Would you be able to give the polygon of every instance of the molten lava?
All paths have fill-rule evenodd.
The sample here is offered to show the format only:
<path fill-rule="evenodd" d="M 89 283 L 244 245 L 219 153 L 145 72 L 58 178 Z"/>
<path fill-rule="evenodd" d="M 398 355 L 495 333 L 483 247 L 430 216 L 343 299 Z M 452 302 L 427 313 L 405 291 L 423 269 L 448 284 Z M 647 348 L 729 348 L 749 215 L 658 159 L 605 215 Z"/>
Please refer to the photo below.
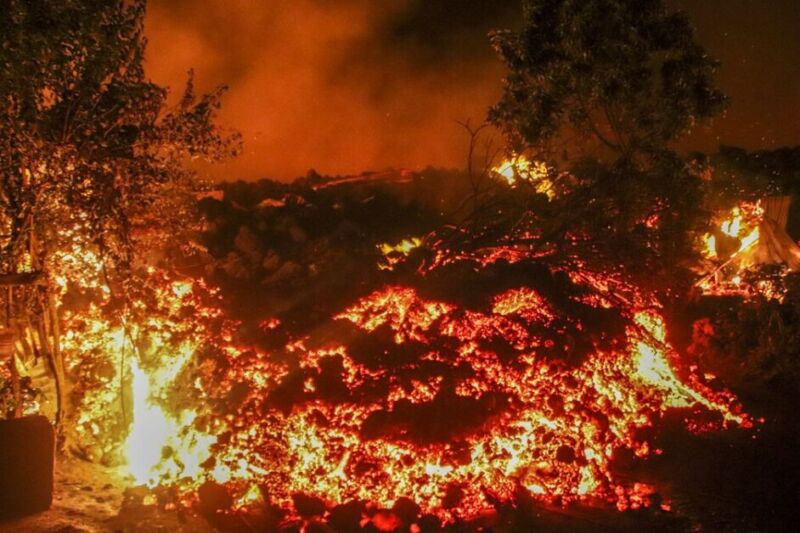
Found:
<path fill-rule="evenodd" d="M 338 317 L 370 333 L 388 327 L 398 351 L 413 344 L 416 355 L 378 368 L 351 355 L 346 344 L 310 350 L 302 340 L 287 347 L 296 363 L 272 363 L 270 354 L 237 350 L 220 338 L 199 341 L 215 343 L 226 358 L 221 380 L 218 368 L 189 384 L 207 391 L 209 402 L 195 402 L 197 411 L 178 408 L 167 401 L 181 387 L 178 378 L 196 352 L 196 344 L 156 350 L 161 358 L 149 365 L 150 371 L 131 357 L 132 421 L 125 448 L 128 467 L 139 484 L 175 484 L 189 492 L 208 479 L 226 484 L 242 505 L 258 496 L 257 487 L 265 487 L 275 503 L 289 507 L 296 492 L 314 496 L 332 505 L 356 498 L 389 506 L 402 495 L 445 519 L 475 516 L 488 507 L 487 495 L 509 500 L 522 485 L 536 498 L 549 502 L 604 498 L 625 509 L 641 496 L 642 486 L 622 484 L 612 476 L 609 464 L 617 449 L 629 448 L 642 457 L 650 453 L 649 443 L 637 441 L 636 432 L 671 407 L 694 407 L 718 413 L 721 424 L 748 424 L 748 418 L 736 410 L 730 394 L 713 392 L 696 376 L 678 377 L 661 318 L 653 311 L 636 312 L 626 353 L 596 353 L 575 369 L 536 356 L 538 340 L 528 332 L 530 323 L 547 323 L 553 318 L 543 297 L 523 287 L 496 296 L 489 312 L 460 309 L 455 305 L 421 299 L 412 288 L 388 287 L 363 299 Z M 479 421 L 448 440 L 423 440 L 409 428 L 416 410 L 421 417 L 441 402 L 460 402 L 482 413 Z M 301 397 L 287 410 L 271 405 L 269 399 L 291 374 L 304 376 Z M 516 348 L 516 360 L 511 362 L 481 346 L 481 340 L 499 335 Z M 209 404 L 243 386 L 247 393 L 233 413 L 215 413 Z M 392 424 L 407 425 L 402 431 L 368 430 L 376 421 L 402 412 L 413 413 L 411 422 L 400 417 Z M 329 386 L 330 369 L 336 369 L 343 388 L 335 399 L 319 391 Z M 450 417 L 468 417 L 472 414 L 452 412 Z M 162 293 L 177 298 L 175 290 Z"/>
<path fill-rule="evenodd" d="M 66 336 L 70 360 L 72 374 L 85 377 L 76 391 L 76 439 L 89 450 L 119 450 L 136 484 L 173 486 L 188 497 L 207 480 L 223 484 L 241 507 L 268 493 L 271 503 L 291 510 L 296 494 L 314 497 L 331 506 L 356 499 L 387 507 L 403 496 L 445 520 L 478 516 L 495 502 L 512 500 L 520 489 L 549 504 L 602 499 L 624 509 L 648 504 L 650 489 L 644 484 L 624 482 L 614 477 L 610 462 L 624 448 L 643 458 L 655 450 L 638 435 L 672 407 L 714 416 L 719 427 L 751 424 L 729 393 L 713 391 L 693 369 L 684 368 L 666 340 L 665 324 L 656 309 L 633 297 L 626 345 L 617 350 L 599 349 L 572 366 L 543 355 L 552 342 L 536 332 L 552 328 L 559 314 L 546 297 L 524 285 L 495 294 L 480 308 L 467 308 L 448 302 L 425 299 L 411 286 L 388 286 L 362 298 L 333 318 L 335 326 L 350 331 L 339 340 L 293 339 L 281 350 L 235 344 L 237 325 L 224 319 L 214 292 L 199 281 L 176 279 L 153 269 L 148 274 L 148 290 L 136 322 L 121 320 L 94 303 L 70 314 Z M 611 278 L 575 271 L 569 277 L 577 283 L 592 283 L 610 294 L 621 290 Z M 608 308 L 608 297 L 599 296 L 582 304 Z M 265 332 L 281 328 L 279 320 L 263 320 Z"/>

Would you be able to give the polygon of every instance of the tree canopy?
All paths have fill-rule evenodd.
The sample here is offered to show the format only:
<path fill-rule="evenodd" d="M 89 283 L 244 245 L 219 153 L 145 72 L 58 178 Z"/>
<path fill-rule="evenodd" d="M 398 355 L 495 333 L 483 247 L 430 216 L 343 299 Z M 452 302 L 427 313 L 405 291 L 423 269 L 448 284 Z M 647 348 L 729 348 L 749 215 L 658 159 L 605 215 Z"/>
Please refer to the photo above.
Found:
<path fill-rule="evenodd" d="M 666 144 L 687 132 L 697 121 L 711 117 L 721 110 L 726 98 L 714 87 L 713 76 L 717 64 L 695 40 L 693 30 L 685 14 L 668 12 L 662 0 L 529 0 L 524 3 L 524 22 L 521 32 L 501 31 L 493 35 L 494 46 L 509 69 L 504 94 L 491 113 L 491 119 L 517 142 L 544 151 L 580 150 L 581 155 L 597 155 L 599 146 L 613 157 L 630 157 L 661 152 Z"/>
<path fill-rule="evenodd" d="M 166 229 L 178 222 L 174 194 L 163 194 L 166 188 L 186 191 L 192 175 L 184 166 L 189 158 L 203 157 L 215 160 L 237 151 L 237 135 L 220 131 L 213 121 L 223 90 L 197 97 L 190 78 L 183 96 L 174 108 L 167 108 L 168 90 L 148 80 L 144 70 L 145 39 L 143 33 L 145 1 L 99 0 L 86 1 L 10 0 L 0 14 L 0 100 L 0 171 L 3 177 L 0 194 L 4 238 L 2 259 L 6 272 L 19 269 L 22 250 L 37 256 L 30 259 L 43 267 L 49 251 L 62 245 L 71 228 L 79 224 L 81 237 L 100 248 L 117 267 L 130 263 L 137 230 L 155 226 Z"/>
<path fill-rule="evenodd" d="M 0 210 L 0 274 L 41 273 L 42 284 L 10 290 L 4 295 L 10 313 L 7 322 L 24 344 L 30 342 L 20 359 L 43 354 L 57 380 L 60 416 L 64 414 L 66 375 L 60 347 L 61 298 L 70 287 L 98 292 L 102 300 L 112 293 L 118 309 L 136 287 L 129 282 L 138 261 L 166 239 L 178 237 L 185 228 L 196 182 L 186 163 L 195 158 L 217 160 L 238 152 L 239 135 L 221 130 L 214 122 L 223 89 L 197 96 L 190 73 L 187 85 L 176 105 L 168 105 L 168 90 L 150 81 L 145 72 L 144 0 L 8 0 L 0 11 Z M 75 367 L 85 354 L 73 354 Z M 116 320 L 125 321 L 124 313 L 115 312 Z"/>
<path fill-rule="evenodd" d="M 516 210 L 505 208 L 494 226 L 501 234 L 507 227 L 536 242 L 535 248 L 549 250 L 553 260 L 593 266 L 598 269 L 618 272 L 658 290 L 689 277 L 686 268 L 691 262 L 699 235 L 709 220 L 702 206 L 707 185 L 693 166 L 673 149 L 673 143 L 699 122 L 720 112 L 727 100 L 712 83 L 716 64 L 695 40 L 692 28 L 684 14 L 670 12 L 661 0 L 525 0 L 522 29 L 495 32 L 492 36 L 493 45 L 508 68 L 503 95 L 490 112 L 490 121 L 507 136 L 511 151 L 546 163 L 553 193 L 547 200 L 540 195 L 521 195 L 521 203 Z"/>

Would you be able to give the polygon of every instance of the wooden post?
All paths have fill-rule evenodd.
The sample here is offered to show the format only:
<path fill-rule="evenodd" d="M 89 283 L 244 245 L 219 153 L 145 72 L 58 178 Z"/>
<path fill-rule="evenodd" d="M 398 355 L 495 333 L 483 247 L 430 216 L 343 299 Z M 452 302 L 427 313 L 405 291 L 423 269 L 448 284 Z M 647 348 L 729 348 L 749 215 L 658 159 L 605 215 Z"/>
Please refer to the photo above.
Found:
<path fill-rule="evenodd" d="M 14 406 L 12 414 L 13 418 L 20 418 L 22 411 L 22 399 L 19 373 L 16 365 L 14 349 L 14 336 L 11 327 L 11 318 L 13 310 L 13 286 L 9 284 L 6 288 L 6 301 L 5 326 L 0 332 L 0 360 L 8 360 Z"/>
<path fill-rule="evenodd" d="M 0 361 L 8 360 L 11 379 L 12 392 L 14 404 L 13 417 L 18 418 L 22 415 L 22 396 L 19 372 L 16 363 L 15 333 L 12 325 L 15 309 L 14 310 L 15 286 L 39 286 L 44 279 L 40 271 L 29 272 L 0 275 L 0 287 L 5 287 L 5 319 L 3 325 L 0 329 Z"/>
<path fill-rule="evenodd" d="M 0 328 L 0 360 L 4 360 L 8 362 L 9 366 L 14 406 L 13 415 L 14 418 L 20 418 L 22 411 L 22 398 L 20 384 L 20 377 L 16 365 L 14 350 L 14 336 L 12 331 L 9 327 Z"/>

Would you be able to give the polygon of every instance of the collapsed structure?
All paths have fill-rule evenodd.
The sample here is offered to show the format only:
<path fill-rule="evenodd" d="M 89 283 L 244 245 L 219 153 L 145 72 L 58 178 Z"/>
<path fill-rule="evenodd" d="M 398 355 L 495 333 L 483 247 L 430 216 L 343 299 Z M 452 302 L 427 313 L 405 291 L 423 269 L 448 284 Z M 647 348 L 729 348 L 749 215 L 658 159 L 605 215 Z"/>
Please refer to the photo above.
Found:
<path fill-rule="evenodd" d="M 742 274 L 747 270 L 766 265 L 774 265 L 795 272 L 800 271 L 800 246 L 787 234 L 787 224 L 792 200 L 791 196 L 766 197 L 755 204 L 745 203 L 733 209 L 712 234 L 707 235 L 705 255 L 710 262 L 709 272 L 698 281 L 698 286 L 708 292 L 735 292 L 746 289 L 742 284 Z"/>

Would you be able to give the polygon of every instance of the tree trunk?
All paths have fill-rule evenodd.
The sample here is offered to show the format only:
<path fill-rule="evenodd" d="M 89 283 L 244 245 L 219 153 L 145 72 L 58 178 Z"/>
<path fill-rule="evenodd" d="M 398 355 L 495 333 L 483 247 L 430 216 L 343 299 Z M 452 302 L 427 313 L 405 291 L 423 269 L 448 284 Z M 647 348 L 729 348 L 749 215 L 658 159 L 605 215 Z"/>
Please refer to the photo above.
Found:
<path fill-rule="evenodd" d="M 48 286 L 47 290 L 47 310 L 50 316 L 50 332 L 52 340 L 52 358 L 56 372 L 56 383 L 58 398 L 58 407 L 56 417 L 56 422 L 57 428 L 61 429 L 64 420 L 69 408 L 69 398 L 68 394 L 69 390 L 63 357 L 60 344 L 60 320 L 58 314 L 58 307 L 52 292 Z"/>

